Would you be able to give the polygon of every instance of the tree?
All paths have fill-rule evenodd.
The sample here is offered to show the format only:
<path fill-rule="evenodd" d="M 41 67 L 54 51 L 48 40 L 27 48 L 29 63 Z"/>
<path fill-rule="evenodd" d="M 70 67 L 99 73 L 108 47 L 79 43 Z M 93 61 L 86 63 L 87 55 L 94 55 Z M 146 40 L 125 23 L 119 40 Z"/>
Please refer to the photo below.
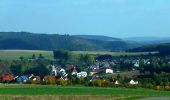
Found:
<path fill-rule="evenodd" d="M 40 53 L 38 58 L 40 59 L 44 59 L 44 56 Z"/>
<path fill-rule="evenodd" d="M 58 51 L 53 51 L 54 57 L 56 60 L 62 60 L 67 61 L 69 58 L 69 51 L 63 50 L 56 50 Z"/>
<path fill-rule="evenodd" d="M 32 56 L 32 59 L 36 59 L 36 57 L 34 53 Z"/>
<path fill-rule="evenodd" d="M 22 56 L 20 56 L 19 59 L 22 60 L 25 58 Z"/>
<path fill-rule="evenodd" d="M 86 54 L 87 55 L 80 55 L 79 61 L 85 64 L 93 64 L 95 59 L 94 60 L 94 56 Z"/>
<path fill-rule="evenodd" d="M 39 66 L 37 67 L 35 67 L 30 69 L 25 72 L 25 74 L 32 74 L 40 76 L 42 78 L 47 75 L 49 75 L 50 72 L 49 71 L 45 66 L 40 66 L 42 67 Z"/>
<path fill-rule="evenodd" d="M 22 73 L 21 68 L 22 66 L 19 64 L 14 64 L 16 65 L 11 65 L 10 69 L 13 74 L 16 75 L 20 75 Z"/>
<path fill-rule="evenodd" d="M 100 61 L 105 60 L 109 60 L 113 59 L 113 56 L 111 55 L 99 55 L 96 59 Z"/>

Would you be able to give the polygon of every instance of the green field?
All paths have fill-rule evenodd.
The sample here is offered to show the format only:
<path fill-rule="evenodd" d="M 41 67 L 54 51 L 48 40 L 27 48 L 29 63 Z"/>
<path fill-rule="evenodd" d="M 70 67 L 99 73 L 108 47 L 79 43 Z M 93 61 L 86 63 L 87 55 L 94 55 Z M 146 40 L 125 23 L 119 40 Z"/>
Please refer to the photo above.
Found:
<path fill-rule="evenodd" d="M 33 54 L 35 54 L 37 58 L 38 57 L 40 53 L 41 54 L 46 58 L 51 59 L 53 59 L 53 52 L 52 51 L 48 51 L 36 50 L 0 50 L 0 59 L 7 60 L 16 60 L 20 58 L 20 56 L 23 56 L 25 58 L 31 58 Z"/>
<path fill-rule="evenodd" d="M 5 84 L 1 84 L 0 87 L 0 95 L 2 96 L 6 95 L 17 96 L 15 95 L 24 96 L 44 96 L 48 95 L 53 96 L 81 96 L 99 96 L 103 97 L 104 96 L 117 98 L 118 97 L 142 97 L 165 96 L 165 97 L 170 96 L 170 92 L 166 91 L 160 91 L 145 89 L 134 89 L 116 88 L 105 88 L 87 87 L 62 87 L 54 85 L 46 86 L 48 85 L 19 85 L 15 84 L 11 85 Z"/>
<path fill-rule="evenodd" d="M 33 50 L 0 50 L 0 59 L 7 60 L 15 60 L 19 59 L 20 56 L 23 56 L 25 58 L 31 58 L 34 53 L 37 57 L 38 57 L 40 53 L 46 58 L 49 59 L 54 59 L 53 56 L 53 52 L 51 51 Z M 147 52 L 139 52 L 135 53 L 134 51 L 134 53 L 124 52 L 117 52 L 101 51 L 72 51 L 72 53 L 79 54 L 89 54 L 98 55 L 109 54 L 114 56 L 127 55 L 139 55 L 143 54 L 145 55 L 149 53 Z M 154 51 L 153 53 L 155 53 Z"/>

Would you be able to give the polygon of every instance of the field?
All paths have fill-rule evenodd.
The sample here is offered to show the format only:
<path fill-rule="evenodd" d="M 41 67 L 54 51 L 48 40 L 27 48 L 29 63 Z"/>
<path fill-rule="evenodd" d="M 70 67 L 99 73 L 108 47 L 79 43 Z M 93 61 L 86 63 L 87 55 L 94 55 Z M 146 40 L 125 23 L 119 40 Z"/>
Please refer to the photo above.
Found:
<path fill-rule="evenodd" d="M 40 54 L 42 54 L 45 58 L 53 60 L 54 59 L 53 56 L 53 52 L 51 51 L 33 50 L 0 50 L 0 59 L 7 60 L 15 60 L 19 59 L 19 57 L 23 56 L 25 58 L 31 58 L 33 54 L 35 54 L 37 58 L 39 55 Z M 145 55 L 149 53 L 147 52 L 139 52 L 137 53 L 133 52 L 135 53 L 123 52 L 117 52 L 101 51 L 72 51 L 72 53 L 79 54 L 91 54 L 95 55 L 99 54 L 97 55 L 109 54 L 114 56 L 127 55 L 139 55 L 143 54 Z"/>
<path fill-rule="evenodd" d="M 114 98 L 115 99 L 127 97 L 134 98 L 144 97 L 163 96 L 165 97 L 170 96 L 170 92 L 166 91 L 159 91 L 144 89 L 136 89 L 114 88 L 104 88 L 86 87 L 62 87 L 53 85 L 49 86 L 37 85 L 14 85 L 16 84 L 11 85 L 5 84 L 1 84 L 0 87 L 0 97 L 2 98 L 6 98 L 7 95 L 9 99 L 10 98 L 16 97 L 24 98 L 22 97 L 29 98 L 34 97 L 34 99 L 39 97 L 40 98 L 51 98 L 53 100 L 52 98 L 57 98 L 59 98 L 55 100 L 111 100 Z M 98 98 L 99 99 L 94 99 L 94 98 Z M 87 99 L 84 99 L 82 98 L 86 98 Z"/>
<path fill-rule="evenodd" d="M 53 59 L 53 52 L 52 51 L 48 51 L 36 50 L 0 50 L 0 59 L 7 60 L 16 60 L 20 58 L 20 56 L 23 56 L 25 58 L 31 58 L 33 54 L 35 54 L 37 58 L 38 57 L 40 53 L 41 54 L 46 58 L 51 59 Z"/>

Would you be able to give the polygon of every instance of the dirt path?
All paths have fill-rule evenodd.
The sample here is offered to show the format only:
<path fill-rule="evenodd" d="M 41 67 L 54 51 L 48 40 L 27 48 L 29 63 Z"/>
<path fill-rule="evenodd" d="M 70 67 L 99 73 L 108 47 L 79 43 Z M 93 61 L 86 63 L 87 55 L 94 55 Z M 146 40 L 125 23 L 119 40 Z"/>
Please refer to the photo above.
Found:
<path fill-rule="evenodd" d="M 139 100 L 170 100 L 170 97 L 148 97 L 149 98 L 136 99 Z"/>

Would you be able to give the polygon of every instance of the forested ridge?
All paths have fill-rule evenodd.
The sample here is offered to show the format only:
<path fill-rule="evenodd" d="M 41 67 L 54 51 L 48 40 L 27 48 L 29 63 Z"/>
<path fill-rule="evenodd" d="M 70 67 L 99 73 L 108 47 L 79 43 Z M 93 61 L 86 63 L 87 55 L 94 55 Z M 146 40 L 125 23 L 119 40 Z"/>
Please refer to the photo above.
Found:
<path fill-rule="evenodd" d="M 57 50 L 61 49 L 74 50 L 76 51 L 79 50 L 83 51 L 88 50 L 104 50 L 119 51 L 123 51 L 132 47 L 135 47 L 135 44 L 131 44 L 123 41 L 122 40 L 112 41 L 106 41 L 94 39 L 88 39 L 82 38 L 75 36 L 66 35 L 52 34 L 37 34 L 26 32 L 0 32 L 0 49 L 18 49 L 37 50 Z"/>

